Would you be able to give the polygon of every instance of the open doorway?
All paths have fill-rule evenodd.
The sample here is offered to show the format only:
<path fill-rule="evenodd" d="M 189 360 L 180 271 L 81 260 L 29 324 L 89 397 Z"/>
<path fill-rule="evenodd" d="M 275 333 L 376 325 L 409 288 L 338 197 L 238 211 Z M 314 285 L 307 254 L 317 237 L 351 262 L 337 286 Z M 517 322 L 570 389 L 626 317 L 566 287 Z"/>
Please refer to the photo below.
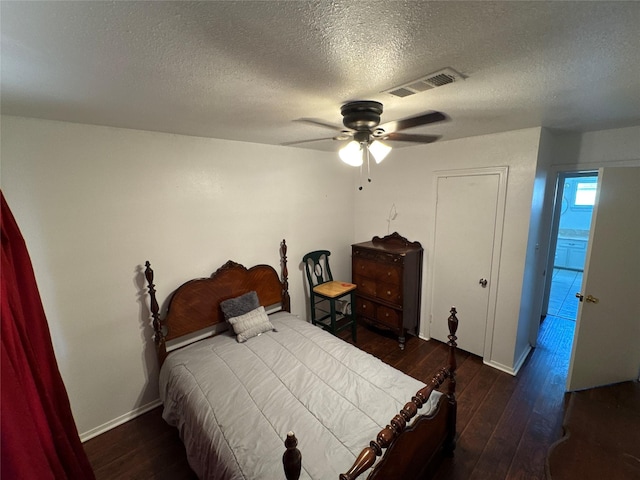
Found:
<path fill-rule="evenodd" d="M 579 304 L 575 321 L 549 315 L 545 317 L 537 332 L 537 345 L 554 352 L 553 361 L 548 364 L 549 374 L 560 380 L 566 375 L 566 391 L 573 391 L 637 379 L 640 360 L 638 318 L 640 306 L 637 301 L 637 293 L 640 289 L 640 277 L 636 274 L 640 268 L 640 258 L 637 247 L 640 243 L 640 223 L 628 220 L 637 216 L 637 206 L 640 199 L 640 168 L 635 167 L 599 168 L 596 179 L 586 179 L 597 172 L 583 172 L 579 175 L 564 173 L 559 175 L 559 182 L 553 193 L 555 203 L 552 214 L 551 229 L 545 279 L 546 294 L 542 312 L 547 314 L 553 276 L 552 272 L 557 253 L 571 254 L 556 248 L 561 239 L 560 222 L 560 213 L 572 207 L 591 207 L 591 219 L 587 242 L 583 277 L 579 292 L 584 301 Z M 571 186 L 567 180 L 572 177 L 585 177 L 581 185 Z M 595 202 L 593 194 L 585 192 L 595 189 L 588 182 L 597 184 L 597 205 L 588 205 Z M 560 270 L 569 270 L 570 264 Z M 569 255 L 566 260 L 573 261 Z"/>
<path fill-rule="evenodd" d="M 553 273 L 548 277 L 543 305 L 543 317 L 551 316 L 575 322 L 578 310 L 578 300 L 574 294 L 581 291 L 582 277 L 586 256 L 593 209 L 595 202 L 598 176 L 596 172 L 561 172 L 558 177 L 552 229 L 551 256 L 547 269 Z"/>

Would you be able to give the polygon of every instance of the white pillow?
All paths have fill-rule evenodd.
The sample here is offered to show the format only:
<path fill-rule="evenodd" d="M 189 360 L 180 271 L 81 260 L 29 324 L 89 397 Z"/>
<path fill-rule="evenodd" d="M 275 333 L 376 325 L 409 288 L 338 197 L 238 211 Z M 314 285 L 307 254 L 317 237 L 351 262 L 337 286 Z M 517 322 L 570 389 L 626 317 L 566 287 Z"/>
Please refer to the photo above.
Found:
<path fill-rule="evenodd" d="M 245 314 L 240 316 L 229 318 L 228 321 L 232 325 L 234 332 L 237 336 L 237 341 L 241 343 L 246 341 L 251 338 L 261 334 L 265 332 L 275 330 L 275 328 L 268 317 L 263 306 L 260 307 Z"/>

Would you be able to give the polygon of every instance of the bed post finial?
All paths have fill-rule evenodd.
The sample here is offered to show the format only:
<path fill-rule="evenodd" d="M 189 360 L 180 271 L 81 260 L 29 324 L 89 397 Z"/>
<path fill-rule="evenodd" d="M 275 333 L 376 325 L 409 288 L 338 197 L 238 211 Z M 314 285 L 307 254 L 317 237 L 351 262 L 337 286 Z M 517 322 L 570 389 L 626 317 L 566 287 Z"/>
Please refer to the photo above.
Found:
<path fill-rule="evenodd" d="M 162 364 L 166 355 L 166 351 L 165 336 L 163 330 L 163 325 L 159 313 L 159 306 L 156 297 L 155 285 L 153 284 L 154 274 L 149 261 L 146 261 L 145 275 L 148 285 L 148 289 L 150 296 L 150 308 L 153 321 L 152 323 L 154 331 L 154 336 L 153 336 L 156 347 L 157 354 L 160 366 Z"/>
<path fill-rule="evenodd" d="M 284 443 L 286 448 L 286 450 L 283 455 L 283 463 L 286 480 L 298 480 L 301 472 L 301 453 L 297 447 L 298 441 L 293 432 L 288 432 L 287 437 Z"/>
<path fill-rule="evenodd" d="M 449 347 L 449 356 L 448 361 L 449 367 L 452 377 L 457 367 L 455 355 L 455 351 L 457 346 L 456 340 L 457 340 L 456 334 L 458 326 L 457 311 L 455 306 L 452 306 L 450 310 L 450 315 L 448 318 L 448 325 L 449 333 L 448 337 L 449 341 L 447 344 Z"/>
<path fill-rule="evenodd" d="M 292 311 L 291 310 L 290 303 L 290 298 L 288 290 L 288 279 L 287 256 L 287 246 L 284 238 L 281 243 L 281 254 L 282 276 L 282 309 L 288 312 Z"/>
<path fill-rule="evenodd" d="M 447 437 L 444 446 L 445 455 L 452 455 L 456 445 L 456 441 L 455 437 L 457 418 L 457 401 L 455 396 L 456 382 L 456 372 L 457 364 L 455 354 L 457 345 L 456 341 L 457 339 L 456 334 L 458 326 L 457 310 L 455 306 L 452 306 L 448 320 L 449 335 L 448 336 L 449 342 L 447 343 L 449 347 L 448 365 L 449 375 L 447 396 L 450 406 L 448 422 L 449 422 Z"/>

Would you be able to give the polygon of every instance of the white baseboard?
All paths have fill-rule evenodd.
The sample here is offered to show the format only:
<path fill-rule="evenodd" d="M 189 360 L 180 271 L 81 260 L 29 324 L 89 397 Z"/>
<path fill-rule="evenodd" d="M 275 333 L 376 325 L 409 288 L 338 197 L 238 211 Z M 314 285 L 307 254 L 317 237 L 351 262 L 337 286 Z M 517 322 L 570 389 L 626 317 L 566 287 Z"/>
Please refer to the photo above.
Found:
<path fill-rule="evenodd" d="M 509 374 L 513 376 L 516 376 L 532 349 L 532 348 L 529 344 L 522 354 L 513 367 L 507 366 L 494 361 L 483 360 L 483 363 L 487 365 Z"/>
<path fill-rule="evenodd" d="M 517 372 L 516 372 L 514 368 L 498 363 L 499 362 L 484 360 L 483 358 L 483 363 L 486 365 L 506 373 L 511 374 L 509 375 L 515 376 Z"/>
<path fill-rule="evenodd" d="M 163 403 L 158 399 L 143 406 L 137 408 L 112 420 L 79 435 L 81 442 L 87 441 L 103 433 L 127 422 L 161 405 Z"/>
<path fill-rule="evenodd" d="M 519 359 L 516 362 L 514 367 L 515 373 L 514 375 L 516 375 L 526 360 L 528 356 L 533 349 L 532 345 L 527 345 L 527 347 L 523 352 Z"/>

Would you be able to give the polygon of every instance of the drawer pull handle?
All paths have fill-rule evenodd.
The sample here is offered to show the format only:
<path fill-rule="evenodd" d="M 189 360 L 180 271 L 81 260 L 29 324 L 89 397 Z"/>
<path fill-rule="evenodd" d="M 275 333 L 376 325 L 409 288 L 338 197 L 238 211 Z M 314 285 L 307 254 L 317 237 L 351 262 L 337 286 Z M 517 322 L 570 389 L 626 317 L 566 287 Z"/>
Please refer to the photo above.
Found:
<path fill-rule="evenodd" d="M 364 305 L 362 306 L 363 310 L 366 310 L 367 306 L 366 308 L 366 305 Z"/>
<path fill-rule="evenodd" d="M 391 276 L 391 272 L 388 272 L 387 275 L 390 276 Z"/>
<path fill-rule="evenodd" d="M 391 295 L 391 291 L 387 291 L 387 295 L 390 296 Z"/>
<path fill-rule="evenodd" d="M 389 317 L 389 314 L 387 313 L 384 315 L 387 317 Z"/>

